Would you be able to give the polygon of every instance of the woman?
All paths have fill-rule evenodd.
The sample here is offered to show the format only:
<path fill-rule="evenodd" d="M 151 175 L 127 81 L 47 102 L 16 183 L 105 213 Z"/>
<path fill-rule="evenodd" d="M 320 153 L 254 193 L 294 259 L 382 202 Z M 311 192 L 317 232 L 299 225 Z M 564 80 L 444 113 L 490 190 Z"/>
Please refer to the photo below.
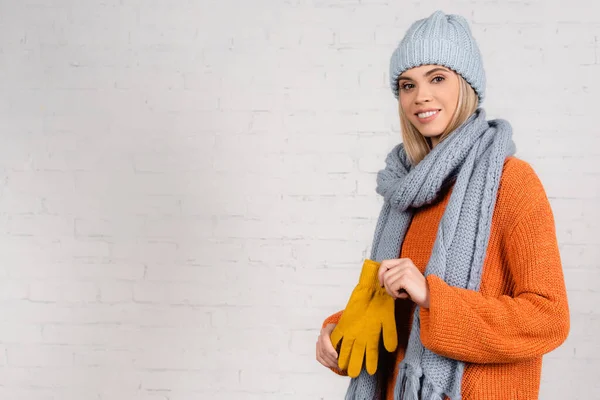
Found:
<path fill-rule="evenodd" d="M 428 400 L 432 399 L 479 400 L 538 399 L 542 356 L 565 342 L 569 329 L 569 312 L 552 211 L 542 184 L 530 165 L 514 156 L 515 148 L 509 123 L 503 120 L 487 121 L 480 105 L 485 93 L 485 76 L 478 47 L 464 18 L 438 11 L 412 25 L 392 56 L 390 66 L 391 89 L 398 99 L 403 141 L 387 155 L 386 166 L 377 176 L 377 192 L 385 198 L 375 231 L 371 259 L 377 266 L 372 276 L 392 300 L 398 344 L 392 353 L 379 346 L 376 373 L 362 367 L 364 344 L 360 354 L 360 371 L 352 371 L 346 399 Z M 317 344 L 317 361 L 341 375 L 348 375 L 348 362 L 338 366 L 338 351 L 353 348 L 346 328 L 356 321 L 344 321 L 344 310 L 325 319 Z M 342 346 L 332 346 L 331 333 L 336 334 L 336 345 L 342 337 Z M 354 304 L 352 296 L 346 310 Z"/>

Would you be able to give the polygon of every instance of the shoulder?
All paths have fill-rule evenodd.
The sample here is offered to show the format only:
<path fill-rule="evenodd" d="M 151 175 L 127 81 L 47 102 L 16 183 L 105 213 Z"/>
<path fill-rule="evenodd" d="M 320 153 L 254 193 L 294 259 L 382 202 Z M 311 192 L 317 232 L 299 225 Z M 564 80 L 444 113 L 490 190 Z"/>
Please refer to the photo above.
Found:
<path fill-rule="evenodd" d="M 529 197 L 532 195 L 538 195 L 544 191 L 543 185 L 538 175 L 532 166 L 528 162 L 513 156 L 506 158 L 504 164 L 502 174 L 500 181 L 499 191 L 510 192 L 515 199 Z"/>
<path fill-rule="evenodd" d="M 537 174 L 532 166 L 527 162 L 515 156 L 507 157 L 504 163 L 503 172 L 501 180 L 504 181 L 508 181 L 520 179 L 537 179 Z"/>
<path fill-rule="evenodd" d="M 538 175 L 532 166 L 528 162 L 513 156 L 506 158 L 504 165 L 502 174 L 499 185 L 497 197 L 496 208 L 497 213 L 510 225 L 514 224 L 522 215 L 527 214 L 530 210 L 541 202 L 548 203 L 548 199 L 542 183 Z"/>

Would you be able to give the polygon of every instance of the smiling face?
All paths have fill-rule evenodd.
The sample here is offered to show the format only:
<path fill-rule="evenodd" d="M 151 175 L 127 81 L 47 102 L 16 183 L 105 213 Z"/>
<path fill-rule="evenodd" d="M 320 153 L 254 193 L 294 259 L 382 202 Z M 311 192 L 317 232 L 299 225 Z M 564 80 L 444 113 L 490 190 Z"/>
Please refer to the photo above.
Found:
<path fill-rule="evenodd" d="M 431 139 L 432 145 L 435 146 L 452 119 L 457 107 L 460 90 L 460 84 L 458 76 L 453 70 L 437 65 L 424 65 L 404 71 L 398 78 L 399 92 L 399 104 L 406 117 L 423 136 Z"/>

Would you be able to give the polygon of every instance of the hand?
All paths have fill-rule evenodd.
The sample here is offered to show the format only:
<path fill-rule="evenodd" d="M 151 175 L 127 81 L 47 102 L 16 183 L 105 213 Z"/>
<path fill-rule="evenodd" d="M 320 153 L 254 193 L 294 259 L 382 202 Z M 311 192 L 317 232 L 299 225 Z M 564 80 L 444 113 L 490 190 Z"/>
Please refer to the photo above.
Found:
<path fill-rule="evenodd" d="M 378 271 L 378 278 L 381 286 L 386 288 L 387 293 L 391 296 L 398 299 L 405 299 L 409 298 L 419 306 L 425 308 L 429 308 L 429 290 L 426 279 L 420 271 L 409 258 L 402 258 L 398 259 L 383 260 Z"/>
<path fill-rule="evenodd" d="M 336 324 L 331 323 L 322 328 L 319 335 L 316 345 L 316 359 L 323 365 L 330 368 L 334 368 L 338 369 L 338 355 L 331 342 L 330 336 Z"/>
<path fill-rule="evenodd" d="M 365 363 L 368 374 L 373 375 L 377 371 L 380 346 L 380 339 L 383 335 L 383 345 L 388 352 L 393 352 L 397 346 L 397 335 L 395 317 L 395 301 L 378 282 L 378 272 L 381 263 L 365 258 L 358 283 L 354 289 L 342 314 L 330 337 L 332 346 L 338 351 L 338 366 L 341 371 L 347 371 L 347 375 L 353 378 L 359 375 Z"/>

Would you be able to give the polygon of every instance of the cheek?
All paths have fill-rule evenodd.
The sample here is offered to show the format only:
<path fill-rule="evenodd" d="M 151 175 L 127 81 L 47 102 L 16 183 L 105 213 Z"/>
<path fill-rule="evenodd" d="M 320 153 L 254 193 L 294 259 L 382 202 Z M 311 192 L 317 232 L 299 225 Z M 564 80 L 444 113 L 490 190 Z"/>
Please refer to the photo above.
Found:
<path fill-rule="evenodd" d="M 446 95 L 444 100 L 446 104 L 446 107 L 450 109 L 455 110 L 457 106 L 459 95 L 459 89 L 458 82 L 455 82 L 451 89 L 446 92 Z"/>
<path fill-rule="evenodd" d="M 409 109 L 410 101 L 405 97 L 407 96 L 401 96 L 399 100 L 399 107 L 404 111 L 405 115 L 409 116 Z"/>
<path fill-rule="evenodd" d="M 456 109 L 457 100 L 452 93 L 448 93 L 448 91 L 439 91 L 436 95 L 436 103 L 441 106 L 444 110 L 449 111 L 453 111 L 455 107 Z"/>

